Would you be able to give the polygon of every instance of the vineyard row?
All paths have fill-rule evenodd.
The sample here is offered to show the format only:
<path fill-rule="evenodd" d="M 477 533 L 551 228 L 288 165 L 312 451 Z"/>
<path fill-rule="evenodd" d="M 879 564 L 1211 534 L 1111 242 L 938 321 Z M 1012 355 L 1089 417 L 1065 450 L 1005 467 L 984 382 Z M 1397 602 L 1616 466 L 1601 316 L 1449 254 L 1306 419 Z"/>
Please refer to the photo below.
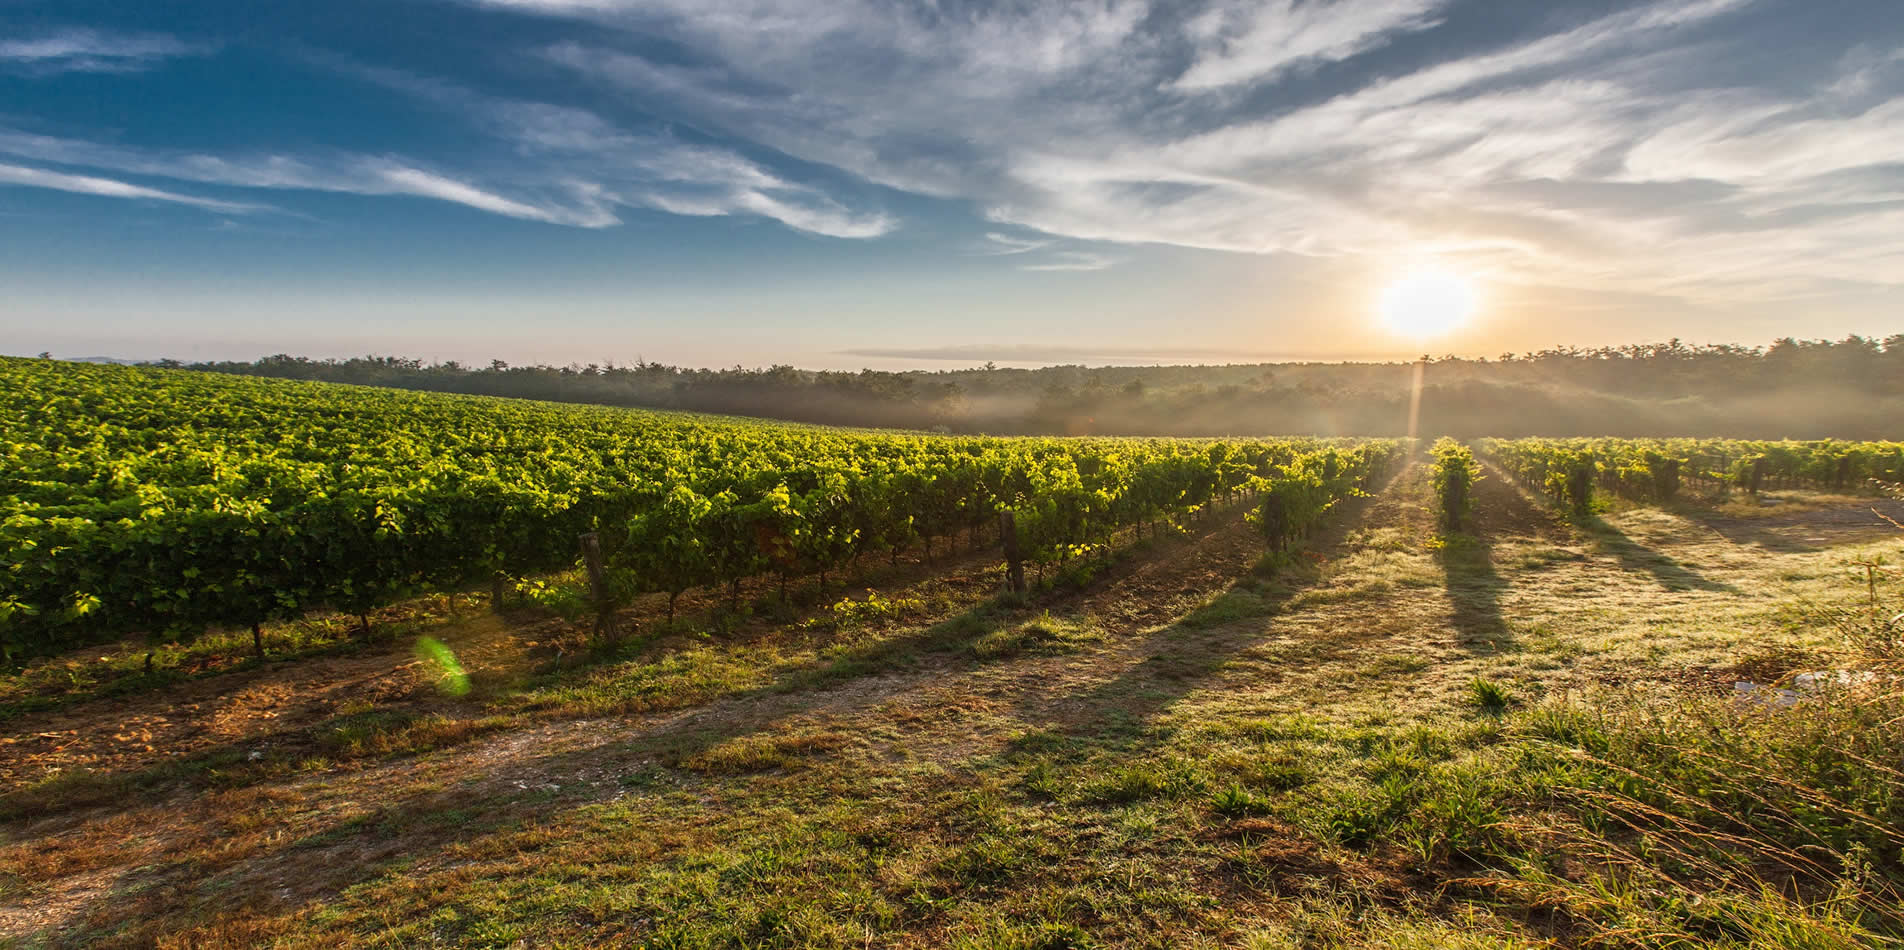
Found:
<path fill-rule="evenodd" d="M 737 586 L 746 578 L 825 576 L 870 555 L 896 553 L 988 527 L 1009 511 L 1019 556 L 1039 563 L 1061 560 L 1101 546 L 1121 527 L 1181 516 L 1241 492 L 1251 497 L 1251 517 L 1272 549 L 1302 537 L 1338 500 L 1373 484 L 1401 454 L 1400 441 L 1009 439 L 854 432 L 673 415 L 27 360 L 0 360 L 1 547 L 9 572 L 0 594 L 0 649 L 17 658 L 140 633 L 154 640 L 187 639 L 206 629 L 252 626 L 326 607 L 358 615 L 406 597 L 574 567 L 581 534 L 598 538 L 603 583 L 616 597 Z"/>

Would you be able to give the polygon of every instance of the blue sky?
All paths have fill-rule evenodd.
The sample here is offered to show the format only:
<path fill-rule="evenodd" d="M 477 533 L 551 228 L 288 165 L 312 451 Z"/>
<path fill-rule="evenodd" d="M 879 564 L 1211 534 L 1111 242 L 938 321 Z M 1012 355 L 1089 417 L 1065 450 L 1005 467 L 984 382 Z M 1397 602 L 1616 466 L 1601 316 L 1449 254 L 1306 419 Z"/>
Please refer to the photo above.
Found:
<path fill-rule="evenodd" d="M 0 1 L 0 351 L 131 357 L 397 353 L 434 358 L 904 367 L 1023 361 L 1144 362 L 1407 356 L 1423 346 L 1380 329 L 1373 303 L 1398 276 L 1429 266 L 1471 280 L 1481 303 L 1471 325 L 1426 347 L 1465 354 L 1680 338 L 1707 343 L 1904 332 L 1904 23 L 1897 0 L 1653 0 L 1649 2 L 1008 0 L 391 0 L 296 3 Z"/>

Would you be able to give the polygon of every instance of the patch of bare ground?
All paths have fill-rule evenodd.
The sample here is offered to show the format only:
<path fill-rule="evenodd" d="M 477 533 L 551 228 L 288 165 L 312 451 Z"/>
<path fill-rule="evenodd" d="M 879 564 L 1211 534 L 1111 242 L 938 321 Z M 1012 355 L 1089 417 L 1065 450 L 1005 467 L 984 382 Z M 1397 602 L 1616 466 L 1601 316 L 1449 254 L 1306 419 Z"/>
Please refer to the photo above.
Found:
<path fill-rule="evenodd" d="M 0 793 L 65 773 L 126 774 L 215 751 L 268 752 L 281 756 L 324 755 L 328 749 L 310 733 L 356 711 L 400 712 L 413 716 L 470 714 L 472 703 L 447 697 L 436 689 L 437 675 L 413 653 L 414 636 L 379 639 L 347 654 L 289 658 L 147 688 L 106 694 L 0 721 Z M 514 688 L 530 676 L 585 666 L 593 661 L 584 634 L 572 625 L 533 610 L 511 609 L 499 614 L 465 611 L 444 617 L 426 631 L 451 647 L 476 688 L 478 699 Z M 725 614 L 730 595 L 724 591 L 691 591 L 676 604 L 683 633 L 669 633 L 664 599 L 650 597 L 622 612 L 622 629 L 647 640 L 647 652 L 657 654 L 697 642 L 708 622 L 720 623 L 723 644 L 744 644 L 780 637 L 790 620 L 811 615 L 815 603 L 850 594 L 836 582 L 825 592 L 796 588 L 799 606 L 778 607 L 772 581 L 752 581 L 742 595 L 745 602 L 768 607 L 734 619 Z M 937 601 L 964 604 L 996 584 L 986 571 L 994 556 L 967 541 L 928 564 L 913 554 L 885 565 L 869 562 L 859 593 L 873 588 L 917 594 L 926 586 Z M 230 658 L 210 657 L 198 662 L 214 668 Z"/>

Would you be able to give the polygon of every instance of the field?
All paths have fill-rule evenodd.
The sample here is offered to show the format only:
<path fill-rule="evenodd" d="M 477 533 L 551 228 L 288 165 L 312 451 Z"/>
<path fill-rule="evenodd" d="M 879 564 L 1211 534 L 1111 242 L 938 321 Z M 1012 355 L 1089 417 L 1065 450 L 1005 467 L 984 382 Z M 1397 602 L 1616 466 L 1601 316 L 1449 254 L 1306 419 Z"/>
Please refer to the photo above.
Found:
<path fill-rule="evenodd" d="M 1895 690 L 1901 502 L 1861 492 L 1896 458 L 1897 443 L 1733 445 L 1723 467 L 1689 461 L 1674 492 L 1643 461 L 1684 446 L 1523 442 L 1411 451 L 1392 442 L 934 439 L 101 368 L 33 382 L 42 402 L 9 404 L 11 663 L 0 686 L 0 946 L 188 946 L 1153 947 L 1884 946 L 1904 936 L 1897 884 L 1904 879 L 1904 698 Z M 721 495 L 749 516 L 741 566 L 689 550 Z M 603 537 L 617 637 L 605 636 L 572 544 L 581 530 Z M 349 494 L 415 508 L 380 535 L 307 500 Z M 481 466 L 511 489 L 430 529 L 416 528 L 473 493 L 433 491 Z M 457 434 L 457 449 L 363 433 L 396 415 Z M 346 545 L 299 563 L 265 540 L 286 524 Z M 1810 670 L 1864 671 L 1785 706 L 1770 687 Z M 159 440 L 70 422 L 139 411 L 165 418 Z M 126 504 L 156 540 L 133 559 L 131 528 L 71 509 Z M 1029 583 L 1011 591 L 996 512 L 1009 510 Z M 118 561 L 113 571 L 38 554 L 78 538 Z M 1788 484 L 1750 475 L 1772 448 L 1805 455 Z M 195 562 L 156 558 L 184 537 L 228 572 L 214 584 Z M 937 507 L 930 487 L 966 470 L 961 506 Z M 817 481 L 760 508 L 797 469 Z M 496 443 L 540 453 L 505 469 Z M 658 518 L 679 487 L 687 523 Z M 662 583 L 665 564 L 702 566 Z M 52 372 L 10 360 L 8 374 Z"/>

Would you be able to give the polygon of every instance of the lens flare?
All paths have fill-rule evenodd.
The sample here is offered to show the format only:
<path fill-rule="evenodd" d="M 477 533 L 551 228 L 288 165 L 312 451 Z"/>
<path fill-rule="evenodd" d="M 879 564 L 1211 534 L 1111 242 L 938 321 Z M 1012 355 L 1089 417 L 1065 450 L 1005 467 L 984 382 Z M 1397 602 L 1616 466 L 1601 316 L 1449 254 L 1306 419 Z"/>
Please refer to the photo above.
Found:
<path fill-rule="evenodd" d="M 433 672 L 437 688 L 448 696 L 463 696 L 470 691 L 469 677 L 452 650 L 446 645 L 432 637 L 424 636 L 416 642 L 416 656 Z"/>

